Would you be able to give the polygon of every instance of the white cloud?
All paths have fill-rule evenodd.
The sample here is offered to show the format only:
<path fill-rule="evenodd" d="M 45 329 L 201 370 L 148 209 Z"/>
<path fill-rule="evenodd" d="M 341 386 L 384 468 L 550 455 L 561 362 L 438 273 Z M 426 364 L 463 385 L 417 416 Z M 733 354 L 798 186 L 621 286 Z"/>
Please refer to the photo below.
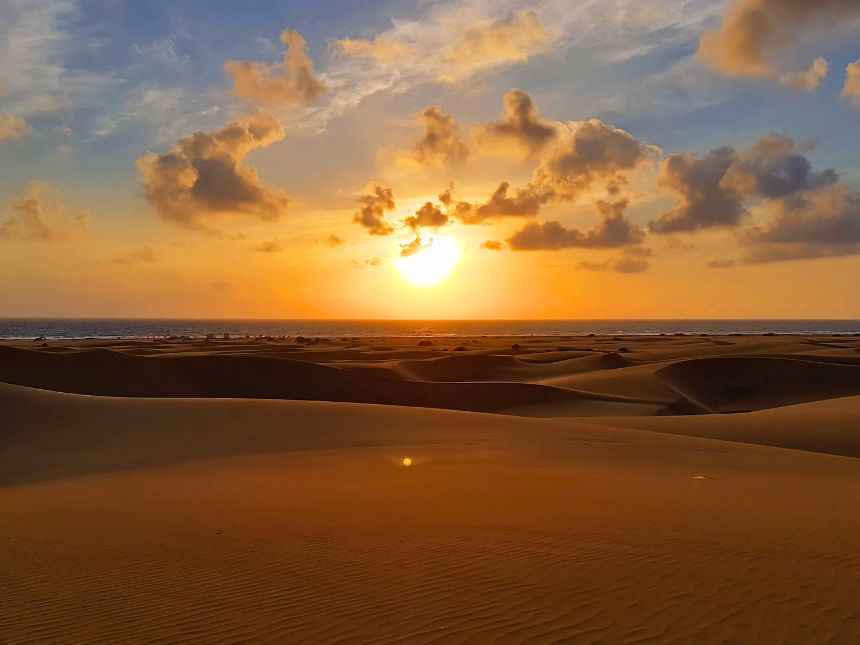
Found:
<path fill-rule="evenodd" d="M 77 45 L 66 28 L 68 22 L 77 15 L 77 4 L 71 0 L 5 0 L 0 7 L 0 59 L 3 63 L 2 75 L 5 92 L 2 98 L 4 109 L 26 117 L 33 114 L 53 113 L 84 101 L 93 103 L 107 88 L 118 84 L 116 77 L 108 73 L 96 73 L 69 67 L 67 61 Z"/>
<path fill-rule="evenodd" d="M 389 29 L 360 38 L 355 34 L 343 34 L 349 51 L 367 55 L 343 56 L 343 39 L 334 42 L 334 56 L 321 76 L 330 90 L 328 96 L 318 105 L 304 109 L 299 119 L 292 119 L 296 126 L 313 130 L 323 129 L 329 121 L 353 109 L 369 96 L 380 93 L 399 94 L 425 83 L 456 80 L 525 62 L 543 54 L 577 48 L 599 49 L 607 60 L 623 61 L 652 50 L 657 42 L 695 41 L 706 19 L 720 12 L 711 0 L 682 0 L 656 0 L 644 3 L 639 0 L 585 0 L 575 3 L 565 0 L 534 0 L 525 4 L 516 0 L 462 0 L 432 8 L 422 16 L 395 20 Z M 479 25 L 497 35 L 507 33 L 503 27 L 492 31 L 492 25 L 518 24 L 508 16 L 522 15 L 523 8 L 535 15 L 540 26 L 540 33 L 530 19 L 520 19 L 534 37 L 518 40 L 514 49 L 484 47 L 481 51 L 492 51 L 494 55 L 480 57 L 480 64 L 466 66 L 467 74 L 461 70 L 452 77 L 450 56 L 445 57 L 446 46 L 461 39 Z M 465 40 L 475 43 L 474 33 Z"/>

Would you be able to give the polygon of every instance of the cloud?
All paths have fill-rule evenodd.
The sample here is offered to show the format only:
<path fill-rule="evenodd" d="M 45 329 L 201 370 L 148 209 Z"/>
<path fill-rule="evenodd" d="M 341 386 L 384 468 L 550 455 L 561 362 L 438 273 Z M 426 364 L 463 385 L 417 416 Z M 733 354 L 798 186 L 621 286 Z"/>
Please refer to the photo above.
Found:
<path fill-rule="evenodd" d="M 743 235 L 742 239 L 748 248 L 747 263 L 760 263 L 784 260 L 839 256 L 860 254 L 860 192 L 840 185 L 835 185 L 773 201 L 769 205 L 771 219 L 766 225 L 752 228 Z"/>
<path fill-rule="evenodd" d="M 461 162 L 469 156 L 469 149 L 460 137 L 459 127 L 450 115 L 443 113 L 439 108 L 434 106 L 426 109 L 420 113 L 419 118 L 424 128 L 424 134 L 415 146 L 413 159 L 423 166 L 442 166 Z"/>
<path fill-rule="evenodd" d="M 342 245 L 344 242 L 344 240 L 335 234 L 330 234 L 326 240 L 327 244 L 332 247 L 336 247 Z"/>
<path fill-rule="evenodd" d="M 116 256 L 108 262 L 118 265 L 128 265 L 144 263 L 151 263 L 156 261 L 160 253 L 152 247 L 148 246 L 144 246 L 122 255 Z"/>
<path fill-rule="evenodd" d="M 779 83 L 786 87 L 800 91 L 811 92 L 817 89 L 821 81 L 827 76 L 829 68 L 828 62 L 824 58 L 820 57 L 815 59 L 808 70 L 796 72 L 789 72 L 782 74 L 779 78 Z"/>
<path fill-rule="evenodd" d="M 730 3 L 719 30 L 702 34 L 698 54 L 701 60 L 717 71 L 730 76 L 768 77 L 777 74 L 773 64 L 774 53 L 790 45 L 798 33 L 808 27 L 830 27 L 838 25 L 848 19 L 860 17 L 860 4 L 854 0 L 735 0 Z"/>
<path fill-rule="evenodd" d="M 834 184 L 839 176 L 831 169 L 814 173 L 807 158 L 797 152 L 793 140 L 784 136 L 771 133 L 763 136 L 749 149 L 739 152 L 728 146 L 712 150 L 702 157 L 686 154 L 674 155 L 665 160 L 661 166 L 660 183 L 680 193 L 682 197 L 675 209 L 664 214 L 649 225 L 653 232 L 665 234 L 718 227 L 731 227 L 739 225 L 747 211 L 744 204 L 746 198 L 755 197 L 774 199 Z"/>
<path fill-rule="evenodd" d="M 563 125 L 559 138 L 544 154 L 533 176 L 533 183 L 545 189 L 551 190 L 558 200 L 574 200 L 599 182 L 607 185 L 624 181 L 626 173 L 640 165 L 649 162 L 658 152 L 657 148 L 639 141 L 629 133 L 596 119 L 586 121 L 570 122 Z"/>
<path fill-rule="evenodd" d="M 83 10 L 77 0 L 6 0 L 0 4 L 0 58 L 3 62 L 2 78 L 5 109 L 23 117 L 54 115 L 62 111 L 85 106 L 93 110 L 102 110 L 110 104 L 107 98 L 107 91 L 122 84 L 115 74 L 107 70 L 100 63 L 98 71 L 89 71 L 71 66 L 85 57 L 80 30 L 88 28 L 86 47 L 93 46 L 96 39 L 92 37 L 91 26 L 81 27 Z"/>
<path fill-rule="evenodd" d="M 20 117 L 5 113 L 0 113 L 0 142 L 7 140 L 17 139 L 26 135 L 29 129 L 26 120 Z"/>
<path fill-rule="evenodd" d="M 609 271 L 628 274 L 642 273 L 646 271 L 651 267 L 648 261 L 635 257 L 620 257 L 596 263 L 585 261 L 580 262 L 578 266 L 579 270 L 600 271 Z"/>
<path fill-rule="evenodd" d="M 553 196 L 552 192 L 531 184 L 517 190 L 515 194 L 509 195 L 509 182 L 501 182 L 485 204 L 473 204 L 465 202 L 457 202 L 451 210 L 454 216 L 463 223 L 472 225 L 485 223 L 494 218 L 507 217 L 528 217 L 537 215 L 543 205 L 547 203 Z"/>
<path fill-rule="evenodd" d="M 654 232 L 663 234 L 689 231 L 722 226 L 737 226 L 746 212 L 741 195 L 734 190 L 723 186 L 722 181 L 737 156 L 733 148 L 727 146 L 712 150 L 701 158 L 690 154 L 672 155 L 661 164 L 660 184 L 679 192 L 682 197 L 675 209 L 664 214 L 650 224 L 650 229 Z"/>
<path fill-rule="evenodd" d="M 523 10 L 509 13 L 504 17 L 490 22 L 470 27 L 456 34 L 442 49 L 440 57 L 448 66 L 439 76 L 439 80 L 446 82 L 457 82 L 469 77 L 479 69 L 513 63 L 522 63 L 527 61 L 532 54 L 543 50 L 549 44 L 550 39 L 535 12 Z"/>
<path fill-rule="evenodd" d="M 860 107 L 860 58 L 858 60 L 847 65 L 846 70 L 846 77 L 842 93 L 843 97 L 851 99 L 856 106 Z"/>
<path fill-rule="evenodd" d="M 601 222 L 591 230 L 584 232 L 577 229 L 568 229 L 555 220 L 542 223 L 530 223 L 513 234 L 508 240 L 510 248 L 517 251 L 538 250 L 558 250 L 566 248 L 614 248 L 639 244 L 644 240 L 645 234 L 643 230 L 629 221 L 624 215 L 624 211 L 628 204 L 627 199 L 614 202 L 599 201 L 596 205 L 602 216 Z"/>
<path fill-rule="evenodd" d="M 233 80 L 233 93 L 238 96 L 257 103 L 268 105 L 291 104 L 300 104 L 314 100 L 326 91 L 326 84 L 316 76 L 313 63 L 306 53 L 306 40 L 297 32 L 286 28 L 280 35 L 281 42 L 286 45 L 287 51 L 282 63 L 274 65 L 250 61 L 240 61 L 230 60 L 224 66 L 225 72 Z"/>
<path fill-rule="evenodd" d="M 832 168 L 819 172 L 813 172 L 809 161 L 805 156 L 797 153 L 794 141 L 788 137 L 772 133 L 764 135 L 749 149 L 737 155 L 723 180 L 723 184 L 735 188 L 740 194 L 770 198 L 784 197 L 805 190 L 811 190 L 835 183 L 839 177 Z"/>
<path fill-rule="evenodd" d="M 523 0 L 452 0 L 448 2 L 422 2 L 416 15 L 414 3 L 399 3 L 389 26 L 366 40 L 356 40 L 349 45 L 353 55 L 335 55 L 326 65 L 325 78 L 330 90 L 323 102 L 304 108 L 295 125 L 311 131 L 321 131 L 332 120 L 361 105 L 368 96 L 379 94 L 398 95 L 441 79 L 463 82 L 479 73 L 487 73 L 525 62 L 548 51 L 562 55 L 571 52 L 613 60 L 627 60 L 650 48 L 672 51 L 679 46 L 685 47 L 701 33 L 704 22 L 719 13 L 717 3 L 701 0 L 686 3 L 683 11 L 678 11 L 677 0 L 580 0 L 528 0 L 528 11 L 523 12 Z M 512 32 L 502 56 L 496 48 L 484 48 L 485 55 L 462 58 L 461 42 L 480 39 L 471 37 L 494 24 L 496 37 Z M 528 28 L 535 21 L 527 16 L 531 11 L 537 16 L 538 30 Z M 333 46 L 335 53 L 346 54 L 336 41 Z M 518 24 L 525 27 L 518 34 L 514 29 Z"/>
<path fill-rule="evenodd" d="M 214 132 L 197 132 L 178 141 L 170 152 L 158 155 L 150 152 L 139 158 L 136 163 L 146 198 L 161 217 L 190 228 L 204 228 L 203 223 L 208 216 L 228 213 L 249 215 L 267 221 L 279 220 L 286 211 L 289 200 L 283 190 L 263 184 L 254 168 L 241 165 L 245 157 L 254 149 L 266 147 L 284 138 L 284 130 L 278 121 L 270 114 L 262 112 L 244 120 L 234 121 Z"/>
<path fill-rule="evenodd" d="M 495 240 L 486 240 L 480 244 L 480 249 L 486 250 L 497 251 L 502 250 L 503 246 L 502 242 Z"/>
<path fill-rule="evenodd" d="M 371 58 L 380 63 L 392 63 L 410 54 L 410 48 L 405 44 L 384 36 L 377 36 L 376 38 L 368 40 L 345 38 L 333 41 L 333 51 L 345 56 L 364 57 Z"/>
<path fill-rule="evenodd" d="M 549 203 L 574 200 L 598 187 L 616 195 L 632 170 L 651 161 L 658 152 L 658 148 L 639 141 L 629 133 L 596 119 L 586 121 L 552 124 L 540 121 L 530 96 L 518 90 L 511 90 L 505 96 L 507 120 L 482 126 L 478 136 L 495 140 L 516 140 L 519 146 L 537 154 L 538 164 L 529 183 L 511 195 L 509 182 L 502 182 L 484 204 L 475 204 L 454 200 L 450 188 L 439 197 L 450 215 L 465 224 L 482 224 L 500 217 L 528 217 L 537 215 L 543 206 Z M 532 235 L 537 229 L 530 228 Z"/>
<path fill-rule="evenodd" d="M 0 223 L 0 239 L 49 242 L 64 241 L 87 231 L 90 217 L 86 212 L 73 216 L 68 216 L 61 204 L 47 201 L 46 197 L 49 190 L 48 184 L 34 181 L 30 183 L 27 195 L 11 202 L 10 207 L 13 216 Z"/>
<path fill-rule="evenodd" d="M 546 50 L 554 38 L 548 35 L 535 11 L 512 11 L 495 20 L 476 16 L 464 5 L 437 12 L 426 25 L 402 23 L 400 30 L 396 27 L 387 34 L 381 34 L 370 40 L 345 38 L 334 41 L 335 51 L 346 56 L 372 59 L 386 67 L 408 68 L 432 66 L 435 80 L 447 83 L 461 82 L 480 71 L 504 65 L 527 62 L 531 55 Z M 415 32 L 418 27 L 428 34 L 433 33 L 439 36 L 431 61 L 426 58 L 431 53 L 425 50 Z"/>
<path fill-rule="evenodd" d="M 444 226 L 449 223 L 449 218 L 447 214 L 441 211 L 442 210 L 431 202 L 427 202 L 413 215 L 408 217 L 404 220 L 404 224 L 414 230 L 422 228 L 438 228 Z"/>
<path fill-rule="evenodd" d="M 267 241 L 261 243 L 254 247 L 254 250 L 258 252 L 269 253 L 279 253 L 283 250 L 281 244 L 276 241 Z"/>
<path fill-rule="evenodd" d="M 377 184 L 371 186 L 368 194 L 360 196 L 358 200 L 362 205 L 358 211 L 354 214 L 353 221 L 366 229 L 370 235 L 383 236 L 391 234 L 395 229 L 385 221 L 385 213 L 395 209 L 393 189 Z"/>
<path fill-rule="evenodd" d="M 401 257 L 407 257 L 415 255 L 431 247 L 433 243 L 433 239 L 425 240 L 418 234 L 414 239 L 406 243 L 400 244 L 401 249 L 400 254 Z"/>
<path fill-rule="evenodd" d="M 483 148 L 491 150 L 513 145 L 518 151 L 522 150 L 531 155 L 538 153 L 556 137 L 558 127 L 553 122 L 541 120 L 530 95 L 518 89 L 511 89 L 503 96 L 504 111 L 502 120 L 479 126 L 475 129 L 475 137 L 479 145 Z"/>

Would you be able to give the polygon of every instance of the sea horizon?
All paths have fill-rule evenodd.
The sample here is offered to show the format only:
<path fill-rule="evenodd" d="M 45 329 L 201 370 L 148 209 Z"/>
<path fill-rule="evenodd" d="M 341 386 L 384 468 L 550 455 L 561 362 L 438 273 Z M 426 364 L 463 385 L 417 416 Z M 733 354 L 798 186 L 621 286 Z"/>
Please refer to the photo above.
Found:
<path fill-rule="evenodd" d="M 203 337 L 210 335 L 292 337 L 300 336 L 323 337 L 530 336 L 630 335 L 637 336 L 684 334 L 728 335 L 732 334 L 839 335 L 860 333 L 860 319 L 812 319 L 744 318 L 710 319 L 687 318 L 679 319 L 575 319 L 569 320 L 531 319 L 306 319 L 238 318 L 37 317 L 0 317 L 0 338 L 14 340 L 38 338 L 55 339 L 82 339 L 147 338 L 172 336 Z"/>

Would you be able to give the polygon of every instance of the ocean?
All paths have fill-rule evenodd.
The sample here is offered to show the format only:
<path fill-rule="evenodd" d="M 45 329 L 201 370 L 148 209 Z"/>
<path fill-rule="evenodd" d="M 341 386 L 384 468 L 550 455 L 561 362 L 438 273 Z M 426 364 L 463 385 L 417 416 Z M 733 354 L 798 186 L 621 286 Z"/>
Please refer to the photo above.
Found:
<path fill-rule="evenodd" d="M 193 319 L 41 319 L 12 318 L 0 320 L 0 338 L 10 339 L 55 338 L 88 338 L 101 339 L 176 336 L 204 337 L 208 334 L 242 336 L 368 337 L 401 336 L 540 336 L 620 335 L 701 334 L 717 335 L 740 334 L 781 334 L 804 335 L 860 334 L 860 320 L 553 320 L 423 320 L 351 320 Z"/>

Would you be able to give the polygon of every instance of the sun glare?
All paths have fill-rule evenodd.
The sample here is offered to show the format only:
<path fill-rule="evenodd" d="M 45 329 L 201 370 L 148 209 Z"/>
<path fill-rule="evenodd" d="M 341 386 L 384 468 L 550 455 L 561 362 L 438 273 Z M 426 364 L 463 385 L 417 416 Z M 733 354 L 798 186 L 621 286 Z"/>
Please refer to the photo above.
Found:
<path fill-rule="evenodd" d="M 433 286 L 437 285 L 447 278 L 461 258 L 462 252 L 461 248 L 450 238 L 437 236 L 423 240 L 417 250 L 412 250 L 408 255 L 399 257 L 394 262 L 405 279 L 416 286 Z"/>

